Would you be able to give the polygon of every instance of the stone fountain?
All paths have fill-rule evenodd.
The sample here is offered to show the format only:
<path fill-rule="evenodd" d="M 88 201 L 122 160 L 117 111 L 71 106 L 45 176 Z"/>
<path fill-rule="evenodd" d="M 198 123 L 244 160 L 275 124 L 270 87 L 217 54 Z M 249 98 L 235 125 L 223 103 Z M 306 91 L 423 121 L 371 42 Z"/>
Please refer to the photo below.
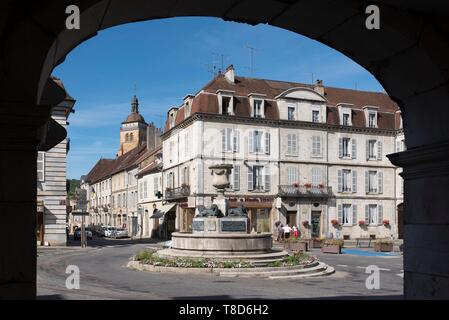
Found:
<path fill-rule="evenodd" d="M 164 257 L 198 257 L 218 259 L 234 259 L 256 261 L 271 261 L 281 259 L 287 254 L 285 251 L 277 251 L 272 249 L 272 233 L 262 233 L 250 232 L 249 218 L 245 207 L 241 206 L 237 208 L 229 209 L 228 200 L 225 196 L 225 189 L 230 186 L 229 179 L 233 166 L 230 164 L 217 164 L 209 167 L 213 180 L 213 185 L 216 189 L 217 193 L 210 208 L 206 208 L 203 206 L 196 207 L 196 214 L 193 220 L 191 233 L 177 232 L 172 233 L 172 243 L 171 248 L 158 251 L 158 255 Z"/>

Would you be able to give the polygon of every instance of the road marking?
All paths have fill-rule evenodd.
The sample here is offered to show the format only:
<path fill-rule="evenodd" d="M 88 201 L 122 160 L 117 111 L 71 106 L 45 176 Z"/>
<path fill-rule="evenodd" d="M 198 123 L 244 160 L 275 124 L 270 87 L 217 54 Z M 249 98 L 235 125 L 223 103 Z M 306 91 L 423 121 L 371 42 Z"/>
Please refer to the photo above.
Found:
<path fill-rule="evenodd" d="M 383 271 L 391 271 L 391 269 L 383 268 L 378 268 L 378 270 Z M 360 266 L 356 266 L 356 268 L 362 269 L 366 269 L 367 267 Z"/>
<path fill-rule="evenodd" d="M 348 265 L 344 265 L 340 264 L 335 266 L 342 267 L 348 267 Z"/>
<path fill-rule="evenodd" d="M 404 278 L 404 273 L 402 272 L 403 273 L 395 274 L 398 276 L 402 278 Z"/>

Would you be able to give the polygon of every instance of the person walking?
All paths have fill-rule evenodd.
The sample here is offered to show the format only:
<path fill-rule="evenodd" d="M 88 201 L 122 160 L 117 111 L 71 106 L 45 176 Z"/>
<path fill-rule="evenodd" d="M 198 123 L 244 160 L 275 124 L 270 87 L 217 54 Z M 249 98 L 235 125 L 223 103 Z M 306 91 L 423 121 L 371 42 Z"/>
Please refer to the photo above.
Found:
<path fill-rule="evenodd" d="M 283 227 L 284 238 L 287 239 L 290 237 L 290 234 L 292 230 L 292 229 L 287 223 L 287 225 Z"/>
<path fill-rule="evenodd" d="M 293 236 L 296 240 L 297 239 L 299 235 L 298 229 L 295 224 L 292 229 L 293 229 Z"/>
<path fill-rule="evenodd" d="M 278 226 L 278 236 L 277 241 L 280 242 L 284 239 L 284 236 L 283 225 L 281 222 Z"/>

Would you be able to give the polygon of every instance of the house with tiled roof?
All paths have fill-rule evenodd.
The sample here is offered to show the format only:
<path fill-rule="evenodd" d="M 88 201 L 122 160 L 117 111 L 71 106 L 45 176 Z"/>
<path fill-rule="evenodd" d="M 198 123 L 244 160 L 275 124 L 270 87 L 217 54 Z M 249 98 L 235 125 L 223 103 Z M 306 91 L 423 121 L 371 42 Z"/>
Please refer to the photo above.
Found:
<path fill-rule="evenodd" d="M 226 193 L 230 200 L 230 208 L 245 205 L 248 211 L 252 230 L 259 232 L 273 232 L 275 221 L 297 226 L 303 235 L 317 237 L 332 234 L 337 237 L 346 238 L 372 237 L 400 237 L 400 219 L 398 209 L 403 200 L 399 170 L 390 163 L 386 155 L 404 149 L 402 123 L 398 105 L 385 93 L 326 87 L 320 79 L 314 85 L 236 76 L 233 66 L 229 66 L 224 74 L 219 74 L 194 95 L 186 95 L 182 105 L 168 109 L 165 130 L 162 135 L 164 199 L 177 205 L 176 230 L 189 231 L 196 207 L 211 204 L 216 196 L 208 167 L 213 164 L 226 163 L 233 165 L 231 185 Z"/>

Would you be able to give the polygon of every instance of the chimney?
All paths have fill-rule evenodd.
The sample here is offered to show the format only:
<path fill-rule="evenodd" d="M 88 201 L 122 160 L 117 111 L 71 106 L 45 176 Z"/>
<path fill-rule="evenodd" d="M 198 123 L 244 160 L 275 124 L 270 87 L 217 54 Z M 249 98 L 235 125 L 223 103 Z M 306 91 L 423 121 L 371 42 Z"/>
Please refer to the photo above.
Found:
<path fill-rule="evenodd" d="M 323 84 L 323 80 L 316 80 L 316 82 L 314 87 L 314 91 L 315 91 L 323 96 L 325 95 L 324 87 Z"/>
<path fill-rule="evenodd" d="M 227 80 L 233 83 L 235 83 L 235 74 L 233 65 L 229 65 L 226 69 L 224 76 L 225 76 Z"/>
<path fill-rule="evenodd" d="M 146 138 L 147 150 L 150 151 L 154 149 L 154 140 L 153 131 L 154 127 L 152 123 L 151 124 L 147 126 L 146 133 Z"/>

